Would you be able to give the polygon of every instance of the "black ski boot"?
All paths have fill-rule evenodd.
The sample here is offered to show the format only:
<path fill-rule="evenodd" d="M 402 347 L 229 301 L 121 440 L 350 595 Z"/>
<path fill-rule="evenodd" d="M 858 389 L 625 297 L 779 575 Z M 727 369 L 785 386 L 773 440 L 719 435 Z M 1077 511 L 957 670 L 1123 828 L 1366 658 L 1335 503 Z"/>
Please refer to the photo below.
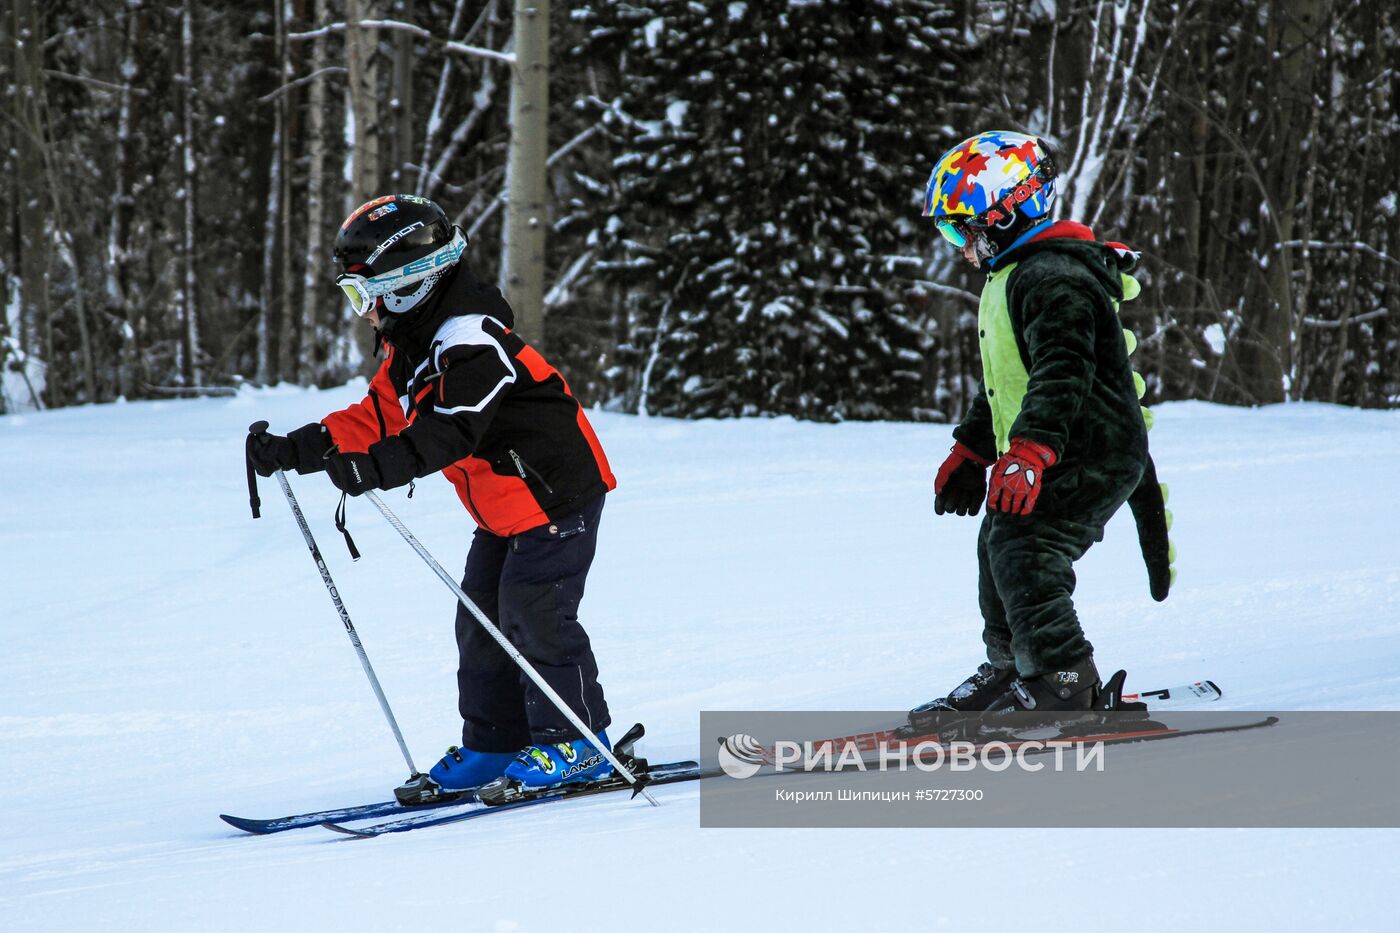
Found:
<path fill-rule="evenodd" d="M 1005 692 L 985 707 L 988 711 L 1087 711 L 1097 709 L 1102 685 L 1091 654 L 1064 670 L 1052 670 L 1030 678 L 1015 677 Z"/>
<path fill-rule="evenodd" d="M 896 731 L 911 737 L 931 734 L 958 720 L 958 713 L 980 712 L 989 708 L 990 704 L 1006 694 L 1017 677 L 1014 669 L 1001 670 L 984 661 L 974 673 L 946 696 L 928 702 L 910 711 L 908 725 Z"/>
<path fill-rule="evenodd" d="M 1126 673 L 1120 670 L 1102 684 L 1092 657 L 1087 656 L 1065 669 L 1048 671 L 1032 678 L 1016 678 L 1007 692 L 988 707 L 990 716 L 982 722 L 984 733 L 1017 732 L 1054 727 L 1068 734 L 1109 733 L 1141 729 L 1148 716 L 1146 703 L 1122 701 L 1122 694 Z"/>

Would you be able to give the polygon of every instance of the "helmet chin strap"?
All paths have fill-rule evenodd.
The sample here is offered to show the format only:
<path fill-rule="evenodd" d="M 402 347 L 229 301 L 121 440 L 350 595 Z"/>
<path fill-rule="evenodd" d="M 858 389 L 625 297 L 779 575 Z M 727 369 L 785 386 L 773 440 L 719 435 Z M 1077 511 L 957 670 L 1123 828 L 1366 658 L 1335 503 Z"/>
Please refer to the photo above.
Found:
<path fill-rule="evenodd" d="M 973 244 L 974 254 L 977 260 L 976 266 L 980 268 L 995 255 L 997 251 L 984 232 L 976 235 L 973 240 Z"/>

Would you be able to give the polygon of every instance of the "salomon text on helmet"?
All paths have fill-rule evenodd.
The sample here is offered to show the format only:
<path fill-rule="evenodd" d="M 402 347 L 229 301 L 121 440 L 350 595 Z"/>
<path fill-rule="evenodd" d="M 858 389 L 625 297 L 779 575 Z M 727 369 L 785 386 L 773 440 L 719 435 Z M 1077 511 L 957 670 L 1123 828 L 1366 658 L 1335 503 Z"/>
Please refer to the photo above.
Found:
<path fill-rule="evenodd" d="M 398 194 L 377 198 L 358 207 L 343 223 L 334 243 L 334 257 L 344 270 L 337 280 L 356 314 L 362 316 L 373 309 L 401 315 L 420 303 L 449 269 L 457 263 L 468 242 L 463 232 L 451 223 L 442 209 L 434 201 L 413 195 Z"/>

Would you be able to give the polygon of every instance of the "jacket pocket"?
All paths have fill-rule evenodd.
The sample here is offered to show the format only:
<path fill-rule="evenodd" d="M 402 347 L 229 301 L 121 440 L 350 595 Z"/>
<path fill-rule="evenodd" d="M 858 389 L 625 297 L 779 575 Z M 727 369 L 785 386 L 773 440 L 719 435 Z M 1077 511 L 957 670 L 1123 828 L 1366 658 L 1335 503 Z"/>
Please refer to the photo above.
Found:
<path fill-rule="evenodd" d="M 538 471 L 533 468 L 512 448 L 507 451 L 508 455 L 513 463 L 520 478 L 528 484 L 531 476 L 538 482 L 548 494 L 553 495 L 554 491 L 550 485 Z"/>
<path fill-rule="evenodd" d="M 511 550 L 518 553 L 523 549 L 544 542 L 557 542 L 583 534 L 589 530 L 586 517 L 580 512 L 558 519 L 520 533 L 511 538 Z"/>

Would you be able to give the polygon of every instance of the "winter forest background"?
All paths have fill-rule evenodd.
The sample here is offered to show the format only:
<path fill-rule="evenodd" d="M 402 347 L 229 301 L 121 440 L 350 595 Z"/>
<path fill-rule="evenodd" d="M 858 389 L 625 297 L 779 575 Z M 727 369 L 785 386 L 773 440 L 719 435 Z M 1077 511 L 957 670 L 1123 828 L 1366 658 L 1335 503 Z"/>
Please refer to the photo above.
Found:
<path fill-rule="evenodd" d="M 1369 0 L 778 0 L 555 3 L 551 12 L 549 277 L 543 345 L 587 404 L 682 417 L 782 413 L 817 419 L 957 419 L 976 381 L 976 279 L 917 214 L 931 161 L 961 138 L 990 127 L 1038 133 L 1053 143 L 1061 169 L 1059 213 L 1144 250 L 1143 294 L 1122 309 L 1152 401 L 1192 397 L 1246 405 L 1301 398 L 1377 407 L 1400 403 L 1400 231 L 1399 4 Z M 221 5 L 184 0 L 10 0 L 5 4 L 0 161 L 7 228 L 0 244 L 2 411 L 131 398 L 232 391 L 241 383 L 335 384 L 368 371 L 368 344 L 334 284 L 328 245 L 347 211 L 377 193 L 412 192 L 435 198 L 470 234 L 472 267 L 487 280 L 499 272 L 510 66 L 460 48 L 510 49 L 510 0 L 276 0 Z"/>

